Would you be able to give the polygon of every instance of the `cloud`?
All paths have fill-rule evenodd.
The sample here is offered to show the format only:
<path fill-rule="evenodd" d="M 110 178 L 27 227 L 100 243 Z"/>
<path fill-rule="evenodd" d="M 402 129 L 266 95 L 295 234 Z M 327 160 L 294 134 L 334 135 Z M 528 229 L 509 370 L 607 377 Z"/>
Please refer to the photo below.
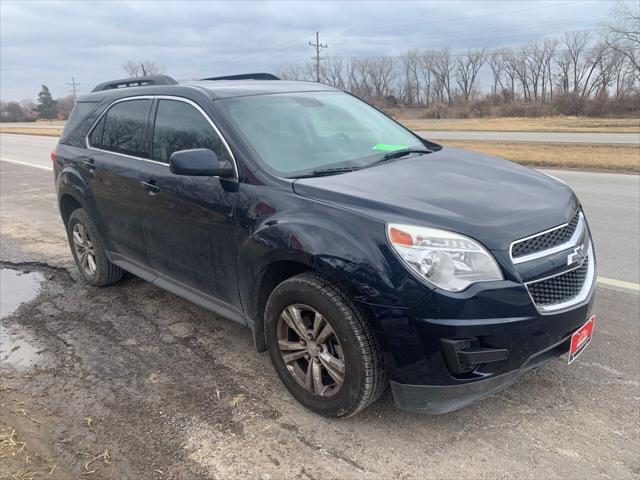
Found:
<path fill-rule="evenodd" d="M 597 27 L 607 16 L 613 5 L 608 2 L 533 1 L 335 2 L 88 2 L 23 2 L 4 0 L 0 3 L 0 96 L 3 101 L 35 97 L 42 83 L 47 84 L 55 96 L 65 96 L 70 89 L 66 84 L 73 77 L 81 83 L 80 92 L 88 92 L 96 83 L 125 76 L 122 66 L 127 60 L 152 60 L 165 66 L 166 73 L 180 79 L 256 71 L 276 71 L 287 64 L 307 62 L 313 53 L 307 42 L 313 40 L 316 30 L 321 31 L 321 41 L 330 44 L 326 54 L 343 56 L 398 55 L 412 48 L 437 48 L 449 45 L 456 51 L 479 46 L 492 46 L 523 43 L 563 31 Z"/>

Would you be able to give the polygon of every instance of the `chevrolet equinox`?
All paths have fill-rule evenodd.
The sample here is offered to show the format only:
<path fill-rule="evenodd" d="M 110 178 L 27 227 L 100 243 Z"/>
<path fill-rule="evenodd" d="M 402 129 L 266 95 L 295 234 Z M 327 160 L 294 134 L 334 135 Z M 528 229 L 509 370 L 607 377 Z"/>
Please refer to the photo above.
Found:
<path fill-rule="evenodd" d="M 508 386 L 529 370 L 567 352 L 571 361 L 589 342 L 594 322 L 591 312 L 596 275 L 594 251 L 587 222 L 577 197 L 568 186 L 553 177 L 507 161 L 426 141 L 355 96 L 319 83 L 280 80 L 270 74 L 245 74 L 180 84 L 167 75 L 105 82 L 79 100 L 52 155 L 58 202 L 73 256 L 83 280 L 93 286 L 108 286 L 120 280 L 125 270 L 215 313 L 250 327 L 258 352 L 268 351 L 275 369 L 290 394 L 306 408 L 330 417 L 350 417 L 374 402 L 389 385 L 398 408 L 425 413 L 443 413 L 458 409 Z"/>

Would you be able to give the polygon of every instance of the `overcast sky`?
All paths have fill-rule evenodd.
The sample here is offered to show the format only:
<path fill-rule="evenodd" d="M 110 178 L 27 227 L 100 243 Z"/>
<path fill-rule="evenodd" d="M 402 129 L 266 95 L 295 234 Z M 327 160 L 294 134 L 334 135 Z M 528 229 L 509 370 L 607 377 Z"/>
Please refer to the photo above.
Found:
<path fill-rule="evenodd" d="M 79 84 L 79 92 L 86 93 L 101 81 L 126 77 L 122 65 L 128 60 L 151 60 L 163 65 L 166 73 L 180 80 L 235 73 L 264 71 L 275 72 L 289 64 L 306 62 L 313 53 L 307 42 L 315 39 L 315 31 L 320 30 L 321 41 L 330 47 L 322 53 L 339 56 L 399 55 L 412 48 L 435 48 L 449 46 L 455 51 L 484 46 L 517 45 L 566 31 L 601 28 L 615 4 L 609 0 L 467 1 L 384 2 L 216 2 L 193 1 L 131 2 L 45 2 L 0 0 L 0 96 L 3 101 L 35 98 L 42 82 L 48 86 L 55 97 L 67 96 L 72 75 Z"/>

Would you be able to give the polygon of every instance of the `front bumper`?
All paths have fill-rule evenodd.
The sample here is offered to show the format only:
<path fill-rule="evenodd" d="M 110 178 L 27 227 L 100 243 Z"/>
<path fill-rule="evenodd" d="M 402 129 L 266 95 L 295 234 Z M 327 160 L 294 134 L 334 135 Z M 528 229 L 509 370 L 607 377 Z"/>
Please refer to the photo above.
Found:
<path fill-rule="evenodd" d="M 508 280 L 474 285 L 464 292 L 453 294 L 435 290 L 416 306 L 406 309 L 368 305 L 369 311 L 376 317 L 379 333 L 386 355 L 386 363 L 390 371 L 392 392 L 398 408 L 419 412 L 436 414 L 450 412 L 505 388 L 532 369 L 568 351 L 571 336 L 591 315 L 595 285 L 595 270 L 583 297 L 569 308 L 552 312 L 539 311 L 534 304 L 525 285 Z M 463 371 L 452 369 L 447 345 L 451 342 L 460 342 L 470 338 L 479 350 L 509 353 L 487 363 L 474 364 L 471 369 Z"/>
<path fill-rule="evenodd" d="M 400 409 L 418 413 L 431 414 L 442 414 L 457 410 L 473 403 L 485 397 L 500 391 L 514 383 L 528 372 L 552 359 L 565 353 L 569 350 L 570 336 L 566 338 L 529 358 L 519 369 L 482 380 L 474 382 L 455 385 L 415 385 L 390 382 L 395 404 Z"/>

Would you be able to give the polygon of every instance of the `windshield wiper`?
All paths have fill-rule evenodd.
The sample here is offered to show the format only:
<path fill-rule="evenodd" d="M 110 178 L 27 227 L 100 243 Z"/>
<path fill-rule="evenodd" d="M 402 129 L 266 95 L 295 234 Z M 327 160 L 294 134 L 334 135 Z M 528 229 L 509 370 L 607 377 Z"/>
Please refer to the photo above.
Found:
<path fill-rule="evenodd" d="M 349 167 L 335 167 L 319 169 L 314 170 L 312 173 L 314 176 L 329 175 L 344 173 L 358 170 L 362 167 L 351 166 Z"/>
<path fill-rule="evenodd" d="M 384 155 L 382 161 L 387 160 L 399 158 L 414 153 L 420 153 L 425 154 L 432 153 L 432 151 L 427 149 L 420 149 L 408 148 L 406 149 L 396 150 L 388 153 Z"/>

